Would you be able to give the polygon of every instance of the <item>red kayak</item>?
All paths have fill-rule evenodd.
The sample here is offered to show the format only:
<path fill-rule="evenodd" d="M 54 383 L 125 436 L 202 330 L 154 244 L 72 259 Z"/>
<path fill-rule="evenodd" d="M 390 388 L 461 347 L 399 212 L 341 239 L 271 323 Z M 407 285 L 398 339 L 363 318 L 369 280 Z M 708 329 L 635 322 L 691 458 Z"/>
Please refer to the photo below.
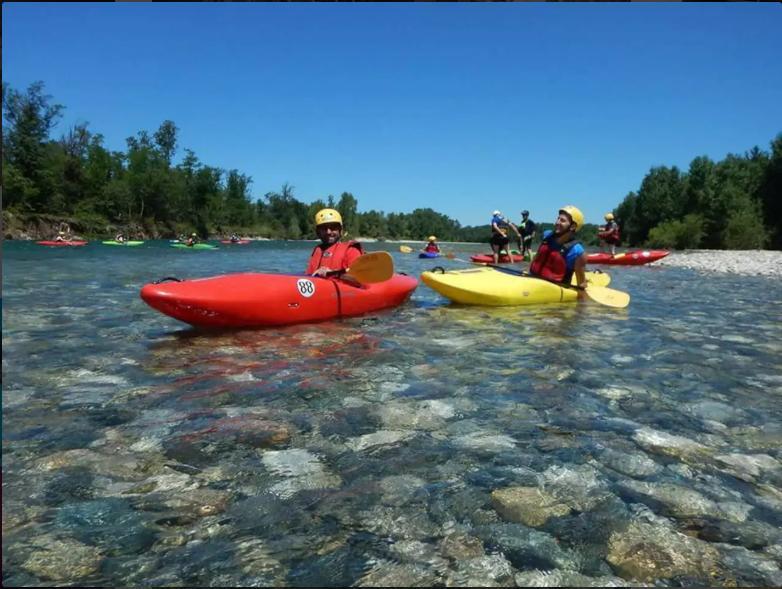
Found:
<path fill-rule="evenodd" d="M 470 255 L 470 260 L 474 262 L 483 263 L 493 264 L 494 260 L 493 255 L 489 254 Z M 522 255 L 512 254 L 511 255 L 512 260 L 509 260 L 507 254 L 502 254 L 504 255 L 499 256 L 499 263 L 518 263 L 523 261 L 524 259 Z"/>
<path fill-rule="evenodd" d="M 226 240 L 220 240 L 220 243 L 225 244 L 233 244 L 242 245 L 250 243 L 250 240 L 240 240 L 236 241 Z"/>
<path fill-rule="evenodd" d="M 59 247 L 64 246 L 84 246 L 89 242 L 85 241 L 76 240 L 70 241 L 58 241 L 50 240 L 48 241 L 39 241 L 35 242 L 39 245 L 50 246 L 55 246 Z"/>
<path fill-rule="evenodd" d="M 171 317 L 198 327 L 253 327 L 278 326 L 355 316 L 397 306 L 406 301 L 418 284 L 417 278 L 396 274 L 389 280 L 378 283 L 356 286 L 338 279 L 285 274 L 242 273 L 205 278 L 169 281 L 148 284 L 142 287 L 139 295 L 151 307 Z"/>
<path fill-rule="evenodd" d="M 588 264 L 626 265 L 641 265 L 659 260 L 667 256 L 670 252 L 666 250 L 635 250 L 617 254 L 613 256 L 607 253 L 596 253 L 588 254 L 587 258 Z"/>

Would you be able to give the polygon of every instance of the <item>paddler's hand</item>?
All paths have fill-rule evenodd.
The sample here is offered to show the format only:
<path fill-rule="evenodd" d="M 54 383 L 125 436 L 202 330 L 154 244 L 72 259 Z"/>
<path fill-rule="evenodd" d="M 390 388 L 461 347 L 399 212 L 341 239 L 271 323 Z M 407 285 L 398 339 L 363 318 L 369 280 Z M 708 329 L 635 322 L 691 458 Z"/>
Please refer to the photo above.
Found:
<path fill-rule="evenodd" d="M 328 275 L 331 271 L 330 269 L 324 266 L 320 266 L 315 272 L 313 272 L 312 276 L 317 276 L 324 277 Z"/>

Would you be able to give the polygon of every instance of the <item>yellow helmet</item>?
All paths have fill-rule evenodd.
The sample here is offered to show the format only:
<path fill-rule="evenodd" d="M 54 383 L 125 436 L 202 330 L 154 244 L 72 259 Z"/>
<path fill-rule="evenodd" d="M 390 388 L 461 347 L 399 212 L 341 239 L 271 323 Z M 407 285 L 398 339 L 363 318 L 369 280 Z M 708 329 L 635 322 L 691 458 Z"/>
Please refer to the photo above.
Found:
<path fill-rule="evenodd" d="M 566 213 L 570 217 L 572 222 L 575 223 L 576 227 L 573 231 L 576 232 L 583 226 L 584 222 L 584 218 L 582 212 L 577 208 L 571 205 L 563 206 L 559 211 L 559 213 Z"/>
<path fill-rule="evenodd" d="M 437 237 L 432 235 L 428 237 L 428 241 L 436 241 Z"/>
<path fill-rule="evenodd" d="M 331 223 L 338 223 L 342 226 L 342 218 L 340 214 L 337 210 L 333 209 L 321 209 L 315 216 L 315 222 L 316 226 Z"/>
<path fill-rule="evenodd" d="M 612 213 L 608 213 L 604 216 L 605 220 L 609 221 L 614 220 L 614 216 Z"/>

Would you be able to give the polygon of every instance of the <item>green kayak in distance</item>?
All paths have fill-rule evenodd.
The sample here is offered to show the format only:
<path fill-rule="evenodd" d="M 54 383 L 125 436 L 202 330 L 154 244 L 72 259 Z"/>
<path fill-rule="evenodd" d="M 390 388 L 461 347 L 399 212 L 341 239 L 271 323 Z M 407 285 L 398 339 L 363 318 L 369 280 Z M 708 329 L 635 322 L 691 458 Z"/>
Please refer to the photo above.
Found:
<path fill-rule="evenodd" d="M 181 243 L 171 243 L 170 246 L 171 247 L 183 249 L 209 250 L 215 249 L 219 249 L 218 247 L 213 245 L 202 243 L 198 243 L 191 246 Z"/>
<path fill-rule="evenodd" d="M 127 246 L 131 247 L 134 246 L 138 246 L 144 243 L 144 241 L 131 241 L 119 242 L 115 240 L 109 240 L 105 241 L 102 241 L 102 244 L 109 245 L 123 246 Z"/>

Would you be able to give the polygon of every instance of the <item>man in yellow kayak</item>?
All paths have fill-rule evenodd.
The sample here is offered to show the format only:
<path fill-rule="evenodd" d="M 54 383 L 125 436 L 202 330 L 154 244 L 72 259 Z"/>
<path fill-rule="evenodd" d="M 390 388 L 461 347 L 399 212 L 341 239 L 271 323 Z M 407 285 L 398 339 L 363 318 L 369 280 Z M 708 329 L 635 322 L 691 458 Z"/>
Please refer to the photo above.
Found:
<path fill-rule="evenodd" d="M 321 242 L 313 250 L 305 273 L 314 276 L 325 276 L 334 272 L 345 272 L 355 260 L 363 254 L 361 243 L 354 241 L 340 242 L 343 231 L 342 217 L 336 209 L 321 209 L 315 216 L 316 232 Z"/>
<path fill-rule="evenodd" d="M 577 278 L 577 285 L 582 288 L 587 288 L 587 281 L 585 273 L 587 258 L 583 245 L 575 239 L 575 235 L 584 223 L 584 217 L 581 211 L 574 206 L 568 205 L 559 209 L 558 216 L 554 223 L 554 229 L 544 232 L 541 243 L 529 269 L 530 274 L 553 282 L 570 284 L 574 271 Z M 582 300 L 586 298 L 584 292 L 580 289 L 578 298 Z"/>

